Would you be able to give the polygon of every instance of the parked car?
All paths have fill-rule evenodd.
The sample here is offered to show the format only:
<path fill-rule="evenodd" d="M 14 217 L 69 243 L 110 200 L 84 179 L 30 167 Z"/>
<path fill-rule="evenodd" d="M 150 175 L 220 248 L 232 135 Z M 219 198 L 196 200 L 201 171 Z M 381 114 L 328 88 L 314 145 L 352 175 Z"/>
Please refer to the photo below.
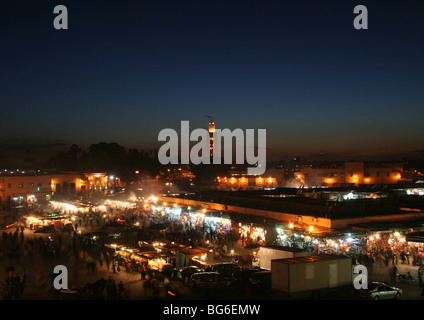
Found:
<path fill-rule="evenodd" d="M 260 270 L 255 268 L 253 269 L 244 269 L 238 270 L 233 272 L 232 277 L 234 281 L 235 285 L 242 285 L 249 284 L 249 279 L 251 275 L 260 271 Z"/>
<path fill-rule="evenodd" d="M 204 270 L 197 266 L 188 266 L 186 267 L 182 267 L 184 268 L 180 269 L 181 277 L 181 281 L 185 284 L 187 285 L 190 278 L 192 274 L 204 272 Z"/>
<path fill-rule="evenodd" d="M 233 273 L 236 271 L 242 270 L 241 269 L 241 268 L 238 264 L 229 262 L 227 263 L 222 263 L 214 264 L 211 266 L 211 270 L 215 272 L 217 272 L 226 277 L 231 278 Z"/>
<path fill-rule="evenodd" d="M 217 272 L 201 272 L 192 274 L 188 283 L 188 288 L 199 289 L 213 289 L 226 288 L 230 288 L 233 282 L 232 279 L 224 277 L 224 276 Z"/>
<path fill-rule="evenodd" d="M 403 291 L 399 288 L 387 285 L 388 284 L 377 282 L 373 282 L 368 284 L 368 289 L 361 289 L 359 293 L 362 298 L 375 300 L 386 299 L 400 299 L 403 293 Z"/>
<path fill-rule="evenodd" d="M 271 271 L 260 271 L 255 273 L 254 273 L 250 276 L 249 281 L 252 288 L 255 288 L 257 292 L 271 292 L 271 275 L 272 275 Z"/>

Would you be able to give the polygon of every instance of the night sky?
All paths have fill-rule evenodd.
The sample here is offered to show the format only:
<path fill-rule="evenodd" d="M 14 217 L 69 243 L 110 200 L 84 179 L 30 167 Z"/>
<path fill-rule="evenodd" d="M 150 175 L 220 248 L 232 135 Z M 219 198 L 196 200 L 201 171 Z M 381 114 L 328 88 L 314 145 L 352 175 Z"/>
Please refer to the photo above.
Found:
<path fill-rule="evenodd" d="M 160 147 L 157 136 L 163 128 L 179 129 L 181 120 L 189 120 L 192 128 L 207 128 L 208 115 L 213 116 L 217 128 L 267 129 L 268 160 L 295 156 L 310 157 L 323 153 L 324 157 L 341 159 L 376 156 L 392 157 L 424 151 L 424 6 L 422 1 L 178 1 L 87 1 L 30 1 L 12 0 L 0 2 L 0 103 L 1 107 L 0 146 L 4 153 L 11 154 L 16 146 L 37 156 L 68 149 L 74 143 L 82 147 L 102 141 L 119 143 L 127 148 L 149 149 Z M 355 30 L 353 9 L 358 3 L 368 7 L 369 30 Z M 67 5 L 69 30 L 56 30 L 53 26 L 55 5 Z"/>

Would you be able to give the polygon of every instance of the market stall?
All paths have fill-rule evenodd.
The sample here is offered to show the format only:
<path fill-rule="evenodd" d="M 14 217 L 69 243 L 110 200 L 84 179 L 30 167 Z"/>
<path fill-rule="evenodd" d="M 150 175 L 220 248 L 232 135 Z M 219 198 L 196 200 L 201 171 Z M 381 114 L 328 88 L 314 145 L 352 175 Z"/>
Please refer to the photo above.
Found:
<path fill-rule="evenodd" d="M 169 252 L 175 255 L 176 255 L 177 252 L 183 250 L 187 248 L 187 246 L 180 244 L 172 242 L 170 243 L 166 243 L 168 244 L 163 245 L 161 249 L 165 252 Z"/>
<path fill-rule="evenodd" d="M 175 255 L 171 254 L 172 253 L 160 252 L 143 252 L 139 254 L 143 258 L 147 260 L 147 265 L 149 269 L 155 271 L 159 271 L 159 272 L 163 271 L 164 266 L 171 265 L 173 265 L 175 260 Z"/>
<path fill-rule="evenodd" d="M 180 267 L 184 267 L 193 265 L 200 266 L 205 266 L 207 265 L 206 261 L 208 254 L 209 250 L 207 248 L 203 248 L 197 247 L 199 248 L 187 248 L 177 251 L 176 256 L 176 265 Z"/>
<path fill-rule="evenodd" d="M 73 220 L 73 216 L 67 215 L 61 215 L 54 213 L 49 213 L 45 215 L 32 214 L 34 215 L 26 216 L 24 218 L 24 226 L 32 230 L 38 231 L 44 228 L 49 228 L 49 229 L 58 231 L 63 230 L 72 225 Z M 69 228 L 70 230 L 74 228 Z"/>
<path fill-rule="evenodd" d="M 244 223 L 239 223 L 239 231 L 240 239 L 242 239 L 242 242 L 246 244 L 256 243 L 263 244 L 266 242 L 266 231 L 264 227 L 252 224 L 251 222 L 250 224 Z"/>
<path fill-rule="evenodd" d="M 208 213 L 204 215 L 203 225 L 203 229 L 204 229 L 206 233 L 211 232 L 225 233 L 231 230 L 232 226 L 232 221 L 229 216 L 224 215 L 218 212 L 211 212 L 213 213 Z"/>
<path fill-rule="evenodd" d="M 291 223 L 289 226 L 276 224 L 275 228 L 276 234 L 276 241 L 275 241 L 278 245 L 294 247 L 301 248 L 305 248 L 305 246 L 315 246 L 318 242 L 320 238 L 316 236 L 309 232 L 307 232 L 303 229 L 294 227 Z"/>
<path fill-rule="evenodd" d="M 423 264 L 424 260 L 424 231 L 417 231 L 406 234 L 405 239 L 405 240 L 412 249 L 412 261 L 413 265 L 417 265 L 420 266 Z"/>

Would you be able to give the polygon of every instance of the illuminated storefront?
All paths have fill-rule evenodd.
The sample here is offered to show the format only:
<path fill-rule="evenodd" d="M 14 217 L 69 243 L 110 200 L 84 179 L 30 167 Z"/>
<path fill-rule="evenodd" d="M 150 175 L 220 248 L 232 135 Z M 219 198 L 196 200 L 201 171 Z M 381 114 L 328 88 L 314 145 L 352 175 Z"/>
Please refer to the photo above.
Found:
<path fill-rule="evenodd" d="M 36 231 L 42 228 L 48 227 L 52 227 L 56 230 L 59 230 L 65 226 L 72 224 L 75 219 L 75 217 L 71 215 L 62 215 L 54 213 L 47 213 L 44 215 L 32 215 L 24 217 L 24 221 L 25 227 Z"/>
<path fill-rule="evenodd" d="M 297 228 L 291 223 L 288 226 L 284 225 L 276 225 L 275 229 L 276 231 L 276 241 L 279 245 L 299 248 L 316 247 L 321 239 L 318 235 L 313 235 L 312 228 L 308 231 L 303 229 Z"/>
<path fill-rule="evenodd" d="M 122 210 L 126 210 L 139 208 L 137 202 L 127 201 L 113 200 L 109 200 L 109 199 L 105 201 L 104 205 L 109 207 L 113 209 Z"/>
<path fill-rule="evenodd" d="M 184 228 L 193 229 L 198 229 L 199 231 L 203 231 L 207 233 L 212 232 L 226 232 L 230 230 L 232 226 L 232 222 L 230 218 L 222 215 L 217 212 L 207 212 L 206 209 L 202 209 L 189 207 L 180 207 L 165 203 L 160 204 L 152 204 L 151 208 L 153 216 L 159 217 L 165 221 L 182 224 Z"/>
<path fill-rule="evenodd" d="M 227 232 L 231 229 L 232 225 L 232 221 L 228 218 L 217 216 L 209 215 L 205 215 L 204 222 L 204 226 L 206 233 L 207 231 L 218 232 L 216 231 L 223 233 Z"/>
<path fill-rule="evenodd" d="M 410 188 L 406 190 L 406 194 L 409 195 L 420 196 L 424 196 L 424 188 Z"/>
<path fill-rule="evenodd" d="M 264 227 L 259 226 L 252 224 L 247 224 L 239 223 L 238 226 L 240 237 L 246 244 L 254 243 L 258 243 L 261 244 L 266 242 L 266 233 L 267 233 Z"/>
<path fill-rule="evenodd" d="M 341 234 L 332 237 L 328 237 L 318 240 L 317 249 L 319 253 L 328 254 L 341 254 L 345 255 L 362 254 L 366 252 L 366 235 L 354 235 L 350 233 L 345 234 Z"/>

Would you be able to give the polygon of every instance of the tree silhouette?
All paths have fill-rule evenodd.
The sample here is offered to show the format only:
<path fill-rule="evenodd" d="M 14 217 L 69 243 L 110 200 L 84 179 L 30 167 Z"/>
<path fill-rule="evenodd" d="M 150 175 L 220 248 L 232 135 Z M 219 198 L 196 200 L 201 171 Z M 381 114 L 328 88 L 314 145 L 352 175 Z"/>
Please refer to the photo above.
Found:
<path fill-rule="evenodd" d="M 118 175 L 124 181 L 130 181 L 134 179 L 135 171 L 142 172 L 148 175 L 153 176 L 157 175 L 161 167 L 160 163 L 152 150 L 147 151 L 143 149 L 139 150 L 131 147 L 128 151 L 122 146 L 116 143 L 100 142 L 95 144 L 90 145 L 87 151 L 83 151 L 77 145 L 73 144 L 68 151 L 59 153 L 54 157 L 49 160 L 49 165 L 61 171 L 93 171 L 106 172 Z"/>
<path fill-rule="evenodd" d="M 81 153 L 81 149 L 75 144 L 73 144 L 67 152 L 61 152 L 54 157 L 48 160 L 49 164 L 57 169 L 65 171 L 75 171 L 79 169 L 79 158 Z"/>
<path fill-rule="evenodd" d="M 125 148 L 116 143 L 111 143 L 101 142 L 99 143 L 90 145 L 89 149 L 87 153 L 82 155 L 80 161 L 82 169 L 83 167 L 85 170 L 96 171 L 116 171 L 121 172 L 125 167 L 127 154 Z"/>

